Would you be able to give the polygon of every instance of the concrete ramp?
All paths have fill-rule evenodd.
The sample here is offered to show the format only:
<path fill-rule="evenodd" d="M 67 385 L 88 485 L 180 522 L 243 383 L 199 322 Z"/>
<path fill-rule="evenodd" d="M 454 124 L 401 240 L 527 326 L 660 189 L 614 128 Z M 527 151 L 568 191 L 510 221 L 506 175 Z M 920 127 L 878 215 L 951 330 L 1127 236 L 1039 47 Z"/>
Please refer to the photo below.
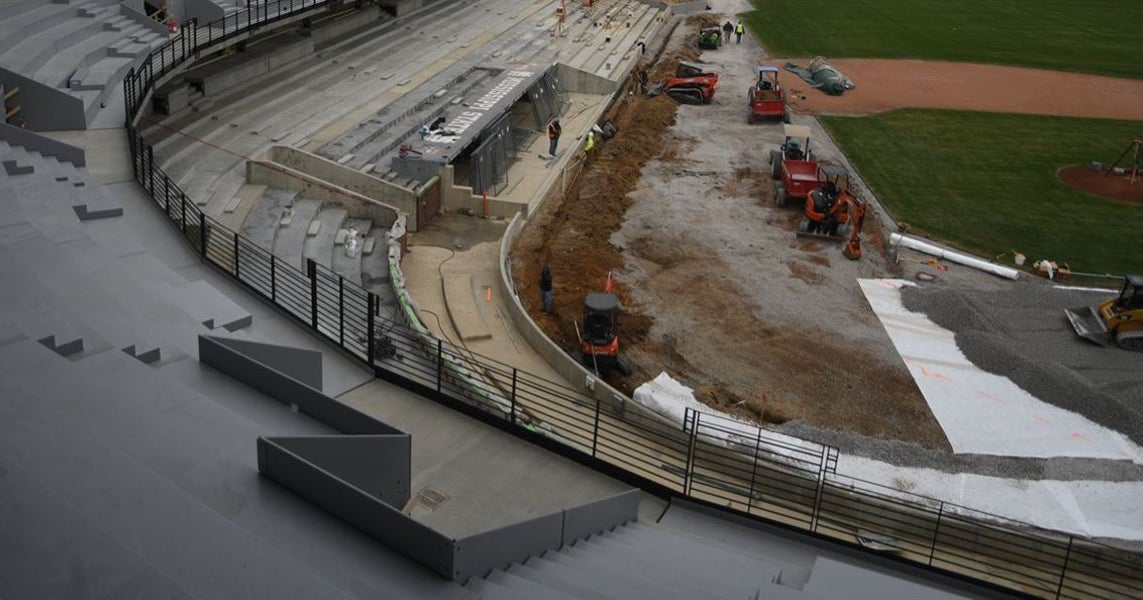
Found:
<path fill-rule="evenodd" d="M 445 274 L 442 282 L 446 306 L 451 320 L 456 330 L 463 341 L 472 341 L 486 339 L 490 339 L 492 335 L 479 304 L 483 299 L 474 287 L 472 274 Z"/>

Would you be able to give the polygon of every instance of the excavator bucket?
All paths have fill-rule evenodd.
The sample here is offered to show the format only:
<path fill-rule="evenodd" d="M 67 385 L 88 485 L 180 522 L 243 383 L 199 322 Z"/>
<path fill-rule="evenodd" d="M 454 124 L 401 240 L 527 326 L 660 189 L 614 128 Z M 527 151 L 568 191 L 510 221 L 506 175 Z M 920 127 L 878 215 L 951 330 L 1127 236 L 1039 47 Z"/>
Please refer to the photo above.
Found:
<path fill-rule="evenodd" d="M 1092 342 L 1105 346 L 1109 344 L 1111 339 L 1105 324 L 1096 309 L 1091 307 L 1082 307 L 1071 309 L 1065 309 L 1065 314 L 1077 335 Z"/>

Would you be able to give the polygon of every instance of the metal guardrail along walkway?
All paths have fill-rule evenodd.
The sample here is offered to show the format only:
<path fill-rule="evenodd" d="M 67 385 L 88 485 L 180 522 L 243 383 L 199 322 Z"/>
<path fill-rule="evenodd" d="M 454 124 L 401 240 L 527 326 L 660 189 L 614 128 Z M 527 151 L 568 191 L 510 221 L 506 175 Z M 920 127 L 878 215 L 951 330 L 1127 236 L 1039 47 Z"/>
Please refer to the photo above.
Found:
<path fill-rule="evenodd" d="M 153 53 L 123 81 L 134 178 L 200 257 L 386 378 L 439 400 L 461 404 L 493 421 L 500 421 L 529 439 L 547 438 L 555 448 L 619 469 L 648 489 L 684 496 L 853 545 L 871 539 L 895 557 L 1039 598 L 1143 598 L 1143 555 L 836 474 L 837 449 L 808 442 L 798 443 L 758 428 L 744 436 L 741 423 L 689 410 L 682 429 L 619 403 L 604 403 L 576 391 L 435 338 L 425 329 L 378 315 L 377 297 L 312 260 L 302 272 L 209 218 L 155 163 L 154 153 L 136 127 L 151 93 L 165 77 L 193 62 L 199 56 L 286 20 L 339 3 L 328 0 L 277 0 L 202 27 L 195 23 Z"/>

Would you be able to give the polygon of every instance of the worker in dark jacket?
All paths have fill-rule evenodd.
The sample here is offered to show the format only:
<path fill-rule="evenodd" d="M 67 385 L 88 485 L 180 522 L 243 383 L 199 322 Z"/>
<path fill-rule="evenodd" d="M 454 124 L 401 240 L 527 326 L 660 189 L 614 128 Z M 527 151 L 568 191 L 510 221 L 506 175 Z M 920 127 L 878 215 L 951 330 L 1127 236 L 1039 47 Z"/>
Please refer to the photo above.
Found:
<path fill-rule="evenodd" d="M 728 20 L 722 27 L 723 35 L 724 39 L 724 43 L 729 43 L 731 35 L 734 29 L 734 25 Z"/>
<path fill-rule="evenodd" d="M 551 271 L 549 265 L 544 265 L 540 278 L 539 285 L 541 291 L 542 307 L 543 312 L 551 314 L 552 310 L 553 296 L 553 288 Z"/>

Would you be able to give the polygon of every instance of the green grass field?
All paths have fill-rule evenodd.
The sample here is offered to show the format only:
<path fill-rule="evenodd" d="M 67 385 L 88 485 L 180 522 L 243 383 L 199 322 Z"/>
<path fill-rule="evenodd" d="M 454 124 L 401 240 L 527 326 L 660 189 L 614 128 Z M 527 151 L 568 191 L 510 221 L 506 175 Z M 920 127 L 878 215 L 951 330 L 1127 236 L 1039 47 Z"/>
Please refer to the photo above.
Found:
<path fill-rule="evenodd" d="M 870 117 L 822 117 L 822 121 L 891 215 L 921 233 L 989 258 L 1014 249 L 1026 253 L 1030 262 L 1042 258 L 1068 263 L 1075 272 L 1143 273 L 1143 205 L 1106 200 L 1077 192 L 1056 179 L 1055 172 L 1061 166 L 1099 160 L 1111 164 L 1133 138 L 1143 134 L 1143 122 L 1135 122 L 974 112 L 939 111 L 907 109 Z"/>
<path fill-rule="evenodd" d="M 745 21 L 770 55 L 780 57 L 875 58 L 910 58 L 1015 65 L 1143 79 L 1143 13 L 1137 0 L 814 0 L 752 0 L 758 10 L 744 14 Z"/>

